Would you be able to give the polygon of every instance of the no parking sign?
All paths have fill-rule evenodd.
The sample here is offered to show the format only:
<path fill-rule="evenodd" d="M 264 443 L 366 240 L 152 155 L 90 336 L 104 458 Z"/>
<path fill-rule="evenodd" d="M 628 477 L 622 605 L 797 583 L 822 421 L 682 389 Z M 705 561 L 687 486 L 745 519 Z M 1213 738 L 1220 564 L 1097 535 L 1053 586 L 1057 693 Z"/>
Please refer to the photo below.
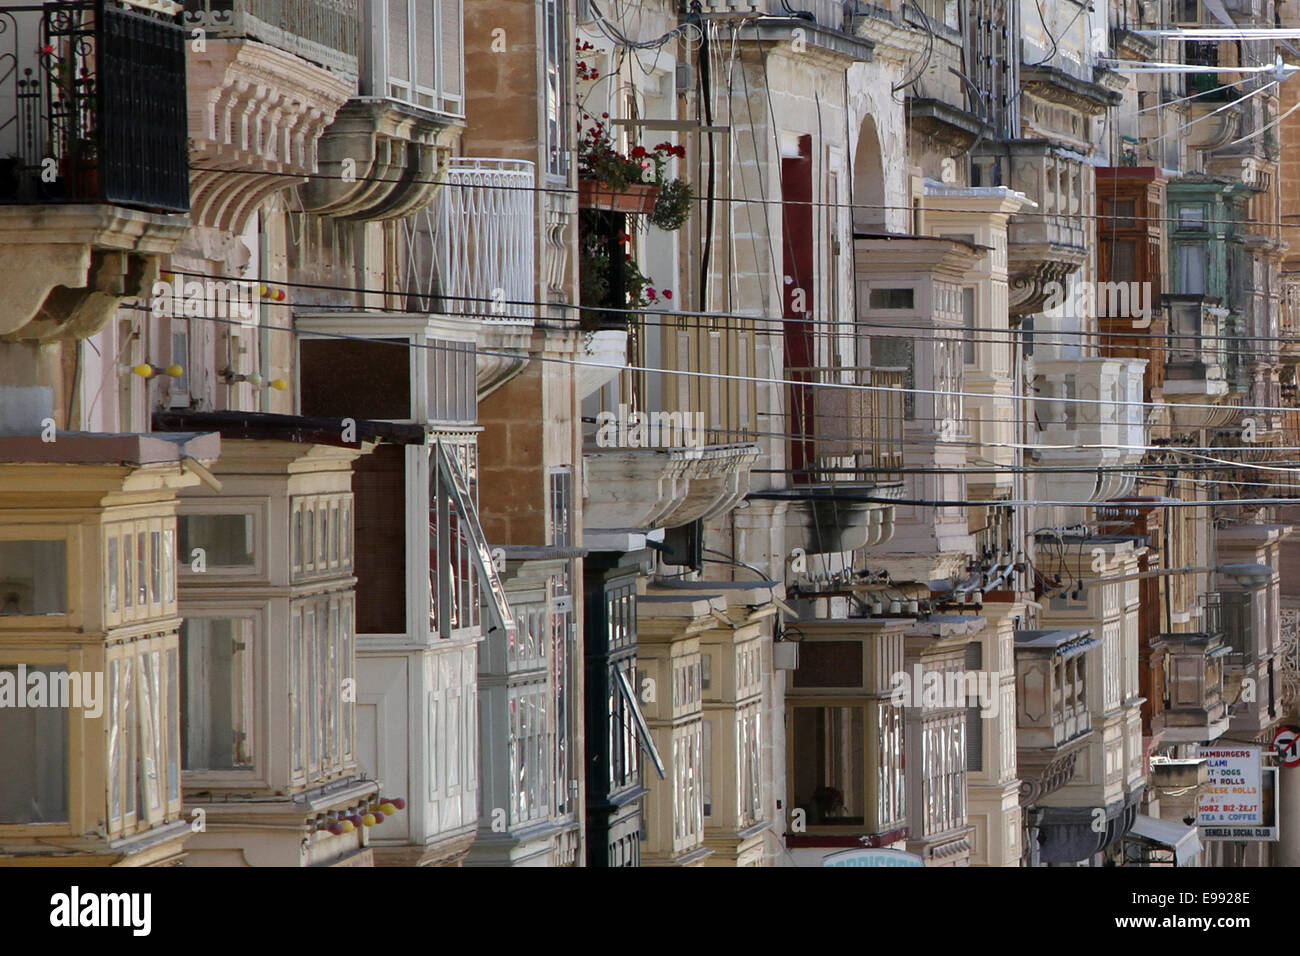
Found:
<path fill-rule="evenodd" d="M 1280 763 L 1287 768 L 1300 766 L 1300 730 L 1290 726 L 1280 727 L 1275 734 L 1272 742 Z"/>

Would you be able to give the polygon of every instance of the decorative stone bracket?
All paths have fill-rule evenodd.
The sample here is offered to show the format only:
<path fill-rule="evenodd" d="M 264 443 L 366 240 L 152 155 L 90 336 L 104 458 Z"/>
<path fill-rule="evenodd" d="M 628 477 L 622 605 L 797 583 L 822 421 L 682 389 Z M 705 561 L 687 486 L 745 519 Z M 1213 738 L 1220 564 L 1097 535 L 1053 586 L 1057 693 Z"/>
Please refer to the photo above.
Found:
<path fill-rule="evenodd" d="M 340 219 L 370 221 L 403 218 L 418 212 L 430 203 L 441 181 L 442 168 L 461 127 L 449 119 L 390 100 L 354 99 L 341 108 L 319 142 L 319 174 L 299 188 L 302 205 L 309 211 Z"/>
<path fill-rule="evenodd" d="M 158 257 L 170 253 L 190 225 L 186 216 L 150 213 L 104 204 L 76 204 L 68 205 L 0 207 L 0 285 L 5 289 L 5 308 L 0 311 L 0 341 L 49 341 L 93 336 L 108 323 L 124 297 L 147 295 L 158 274 Z"/>
<path fill-rule="evenodd" d="M 317 168 L 317 141 L 354 90 L 353 83 L 269 45 L 241 40 L 208 40 L 207 52 L 187 55 L 191 152 L 192 215 L 195 223 L 241 233 L 249 216 L 271 195 L 305 181 Z"/>

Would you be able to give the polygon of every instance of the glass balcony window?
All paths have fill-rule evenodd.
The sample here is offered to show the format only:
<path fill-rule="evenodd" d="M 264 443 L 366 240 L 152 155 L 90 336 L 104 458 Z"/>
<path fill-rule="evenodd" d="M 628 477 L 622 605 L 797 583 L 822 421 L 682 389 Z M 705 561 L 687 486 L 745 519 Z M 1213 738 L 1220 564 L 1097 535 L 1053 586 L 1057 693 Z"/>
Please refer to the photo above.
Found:
<path fill-rule="evenodd" d="M 67 588 L 67 546 L 65 540 L 0 540 L 0 616 L 37 616 L 66 614 L 68 609 Z"/>

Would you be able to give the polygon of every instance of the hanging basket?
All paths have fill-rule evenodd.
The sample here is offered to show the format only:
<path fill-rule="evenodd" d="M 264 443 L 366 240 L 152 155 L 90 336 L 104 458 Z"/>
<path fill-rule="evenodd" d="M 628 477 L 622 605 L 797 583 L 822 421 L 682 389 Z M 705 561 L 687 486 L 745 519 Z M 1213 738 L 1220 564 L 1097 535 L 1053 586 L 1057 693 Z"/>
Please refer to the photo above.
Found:
<path fill-rule="evenodd" d="M 656 184 L 636 183 L 621 187 L 614 187 L 596 179 L 579 179 L 579 208 L 603 210 L 620 213 L 637 214 L 649 214 L 654 209 L 660 189 Z"/>

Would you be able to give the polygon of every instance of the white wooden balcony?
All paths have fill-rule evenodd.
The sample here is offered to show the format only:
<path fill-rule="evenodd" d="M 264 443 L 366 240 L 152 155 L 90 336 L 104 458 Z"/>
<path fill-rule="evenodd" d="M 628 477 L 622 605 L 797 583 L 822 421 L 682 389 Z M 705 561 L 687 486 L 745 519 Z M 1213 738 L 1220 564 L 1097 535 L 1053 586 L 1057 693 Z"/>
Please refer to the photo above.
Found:
<path fill-rule="evenodd" d="M 455 157 L 448 162 L 443 185 L 429 207 L 407 221 L 409 283 L 417 308 L 476 318 L 480 353 L 478 360 L 478 393 L 480 400 L 522 370 L 527 360 L 516 356 L 528 350 L 537 298 L 535 272 L 536 222 L 534 203 L 535 163 L 521 160 Z"/>
<path fill-rule="evenodd" d="M 1123 465 L 1138 462 L 1143 456 L 1148 434 L 1143 394 L 1144 359 L 1080 358 L 1036 361 L 1034 392 L 1038 399 L 1033 409 L 1038 431 L 1034 456 L 1045 465 Z M 1040 479 L 1039 496 L 1057 500 L 1098 501 L 1130 494 L 1133 480 L 1110 471 L 1052 474 L 1049 479 Z"/>

